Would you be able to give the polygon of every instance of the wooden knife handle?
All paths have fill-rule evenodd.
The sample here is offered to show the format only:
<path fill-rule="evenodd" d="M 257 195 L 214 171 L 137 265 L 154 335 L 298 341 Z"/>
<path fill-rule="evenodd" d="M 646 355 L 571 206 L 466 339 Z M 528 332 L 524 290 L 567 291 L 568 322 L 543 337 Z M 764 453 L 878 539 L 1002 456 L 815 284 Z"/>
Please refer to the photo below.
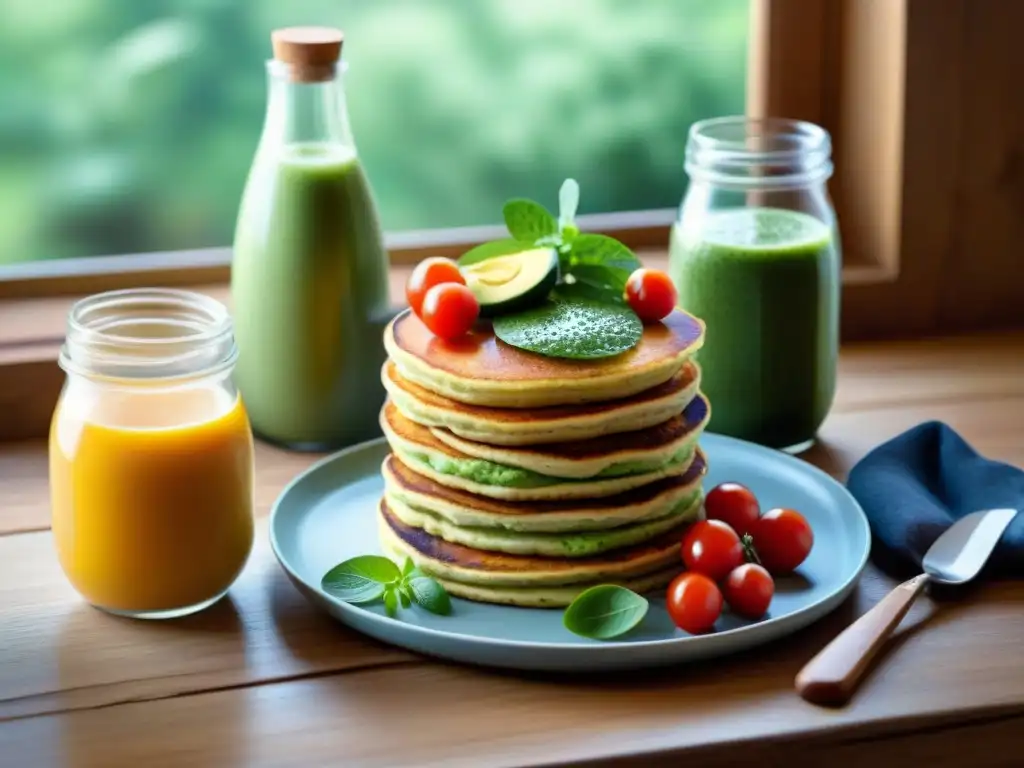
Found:
<path fill-rule="evenodd" d="M 815 704 L 830 705 L 844 705 L 852 695 L 875 655 L 905 615 L 929 579 L 925 573 L 899 585 L 875 606 L 848 627 L 803 667 L 796 677 L 796 689 L 803 698 Z"/>

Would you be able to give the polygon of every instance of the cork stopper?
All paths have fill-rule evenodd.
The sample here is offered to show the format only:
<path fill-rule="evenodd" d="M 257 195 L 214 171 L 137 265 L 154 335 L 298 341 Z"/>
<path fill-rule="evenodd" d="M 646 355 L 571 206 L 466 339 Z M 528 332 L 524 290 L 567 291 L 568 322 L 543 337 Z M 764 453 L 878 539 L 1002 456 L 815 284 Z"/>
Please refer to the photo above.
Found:
<path fill-rule="evenodd" d="M 343 33 L 336 28 L 307 26 L 282 28 L 273 31 L 271 37 L 275 59 L 288 65 L 292 82 L 316 83 L 331 80 L 334 76 L 335 66 L 340 57 L 343 39 Z"/>

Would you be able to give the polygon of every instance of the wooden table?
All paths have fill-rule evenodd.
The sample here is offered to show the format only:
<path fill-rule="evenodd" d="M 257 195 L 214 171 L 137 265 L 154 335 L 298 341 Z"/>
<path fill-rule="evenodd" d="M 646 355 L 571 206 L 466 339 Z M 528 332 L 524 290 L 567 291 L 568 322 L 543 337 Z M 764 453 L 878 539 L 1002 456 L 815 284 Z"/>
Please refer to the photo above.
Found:
<path fill-rule="evenodd" d="M 53 555 L 48 525 L 45 445 L 34 443 L 0 445 L 0 767 L 68 766 L 433 765 L 458 766 L 657 763 L 671 765 L 796 764 L 863 765 L 1022 765 L 1024 713 L 1024 583 L 982 584 L 967 601 L 938 604 L 924 598 L 908 618 L 892 649 L 848 708 L 836 710 L 814 708 L 794 695 L 792 684 L 797 669 L 843 626 L 875 602 L 893 583 L 870 567 L 855 595 L 830 616 L 805 631 L 763 648 L 716 661 L 641 674 L 579 679 L 515 675 L 441 663 L 364 639 L 320 614 L 287 581 L 269 550 L 264 519 L 254 554 L 229 598 L 206 613 L 176 622 L 150 623 L 116 619 L 85 606 L 64 580 Z M 1024 334 L 850 347 L 842 355 L 840 394 L 811 459 L 839 478 L 871 446 L 925 419 L 944 419 L 990 456 L 1024 465 Z M 258 494 L 261 518 L 286 482 L 316 458 L 259 446 Z"/>

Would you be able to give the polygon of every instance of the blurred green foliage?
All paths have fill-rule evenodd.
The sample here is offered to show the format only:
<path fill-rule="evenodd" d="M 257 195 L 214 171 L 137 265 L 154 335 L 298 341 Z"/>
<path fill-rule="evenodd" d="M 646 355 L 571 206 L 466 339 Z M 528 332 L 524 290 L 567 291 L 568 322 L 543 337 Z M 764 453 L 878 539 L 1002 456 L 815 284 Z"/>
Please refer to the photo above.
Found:
<path fill-rule="evenodd" d="M 228 245 L 231 240 L 238 201 L 263 120 L 270 29 L 290 24 L 333 24 L 345 29 L 346 86 L 354 134 L 389 231 L 497 222 L 504 199 L 522 194 L 555 206 L 560 181 L 573 175 L 582 185 L 581 213 L 677 206 L 684 188 L 683 152 L 688 126 L 698 118 L 743 112 L 749 0 L 207 0 L 0 0 L 0 262 Z"/>

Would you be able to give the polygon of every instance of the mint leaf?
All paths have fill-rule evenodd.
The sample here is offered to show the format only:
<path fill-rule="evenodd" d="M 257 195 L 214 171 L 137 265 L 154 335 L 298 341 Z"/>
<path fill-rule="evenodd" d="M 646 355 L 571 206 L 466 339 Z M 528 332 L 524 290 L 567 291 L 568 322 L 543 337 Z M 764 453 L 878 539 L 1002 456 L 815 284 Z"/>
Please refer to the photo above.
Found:
<path fill-rule="evenodd" d="M 383 595 L 385 608 L 387 615 L 392 618 L 396 616 L 397 612 L 399 599 L 398 596 L 399 588 L 395 585 L 389 585 L 385 590 Z"/>
<path fill-rule="evenodd" d="M 575 179 L 569 178 L 563 182 L 559 192 L 559 221 L 560 229 L 564 229 L 568 226 L 574 224 L 579 202 L 579 185 Z"/>
<path fill-rule="evenodd" d="M 502 239 L 481 244 L 469 250 L 458 259 L 458 264 L 463 267 L 499 256 L 507 255 L 533 249 L 536 244 L 532 241 L 524 241 L 513 239 Z"/>
<path fill-rule="evenodd" d="M 532 200 L 519 198 L 510 200 L 504 205 L 503 212 L 506 225 L 513 239 L 535 243 L 542 237 L 558 234 L 558 226 L 554 217 L 540 204 Z"/>
<path fill-rule="evenodd" d="M 564 292 L 560 288 L 544 303 L 519 313 L 499 316 L 493 319 L 493 328 L 496 336 L 504 342 L 518 348 L 552 357 L 586 360 L 608 357 L 622 353 L 636 345 L 643 333 L 643 324 L 630 308 Z"/>
<path fill-rule="evenodd" d="M 623 285 L 631 273 L 642 266 L 641 262 L 629 248 L 614 238 L 605 235 L 590 233 L 579 234 L 572 242 L 571 257 L 571 263 L 573 267 L 577 265 L 600 265 L 623 276 L 622 281 Z"/>
<path fill-rule="evenodd" d="M 606 303 L 625 304 L 624 291 L 627 278 L 623 278 L 621 271 L 594 264 L 584 264 L 571 267 L 571 274 L 575 283 L 564 287 L 571 289 L 563 295 L 585 296 Z"/>
<path fill-rule="evenodd" d="M 434 579 L 426 576 L 420 576 L 409 581 L 413 599 L 419 606 L 432 613 L 440 615 L 448 615 L 451 611 L 451 602 L 448 594 L 442 585 Z"/>
<path fill-rule="evenodd" d="M 404 577 L 408 577 L 409 575 L 416 567 L 411 557 L 407 557 L 403 566 L 401 575 Z"/>
<path fill-rule="evenodd" d="M 594 283 L 576 278 L 574 282 L 568 282 L 558 285 L 554 290 L 556 298 L 574 299 L 573 298 L 593 301 L 601 303 L 625 305 L 625 302 L 621 294 L 609 288 L 602 283 Z"/>
<path fill-rule="evenodd" d="M 327 572 L 322 579 L 321 586 L 329 594 L 344 601 L 354 603 L 368 603 L 380 598 L 385 591 L 385 585 L 394 581 L 400 577 L 400 570 L 389 558 L 378 556 L 368 555 L 350 559 L 336 566 Z"/>
<path fill-rule="evenodd" d="M 563 616 L 563 624 L 570 631 L 578 635 L 599 640 L 607 640 L 626 633 L 638 625 L 647 613 L 650 604 L 645 598 L 623 587 L 615 585 L 598 585 L 581 592 L 567 608 Z"/>
<path fill-rule="evenodd" d="M 407 609 L 411 607 L 412 599 L 410 592 L 406 585 L 404 585 L 398 589 L 398 592 L 402 608 Z"/>

